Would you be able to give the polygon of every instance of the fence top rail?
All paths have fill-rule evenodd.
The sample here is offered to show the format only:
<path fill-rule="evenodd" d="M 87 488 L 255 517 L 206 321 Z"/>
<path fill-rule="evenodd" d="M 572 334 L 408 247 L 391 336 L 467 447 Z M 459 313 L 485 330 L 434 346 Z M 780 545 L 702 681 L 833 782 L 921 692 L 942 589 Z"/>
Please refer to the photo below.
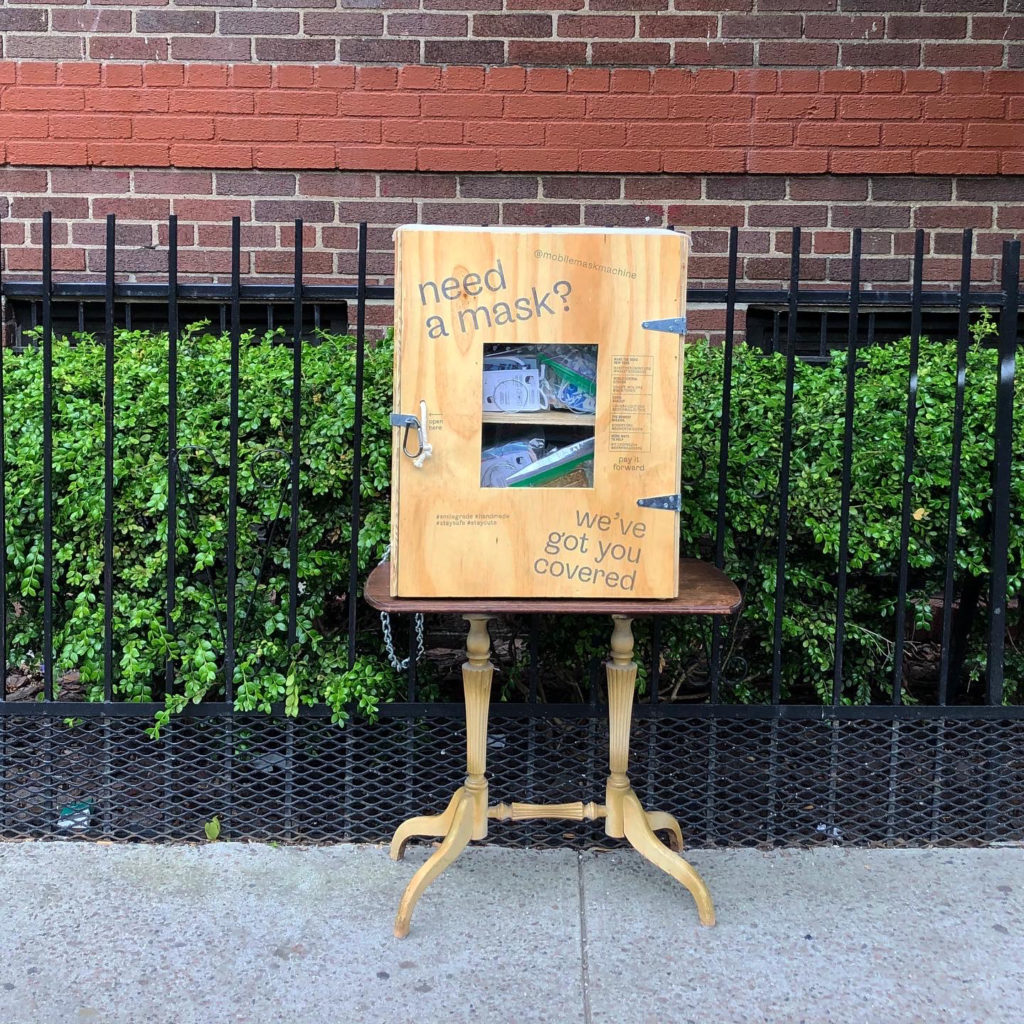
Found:
<path fill-rule="evenodd" d="M 653 704 L 640 700 L 633 707 L 634 718 L 657 721 L 689 719 L 831 722 L 846 721 L 907 722 L 942 720 L 953 722 L 1003 722 L 1024 720 L 1024 705 L 909 705 L 875 704 L 867 705 L 668 703 Z M 53 701 L 0 701 L 0 723 L 5 719 L 64 719 L 69 726 L 85 720 L 150 720 L 166 706 L 162 703 L 109 702 Z M 242 722 L 321 720 L 331 718 L 332 710 L 326 703 L 301 707 L 295 715 L 288 713 L 282 703 L 273 704 L 270 713 L 237 711 L 230 701 L 209 701 L 183 709 L 179 717 L 183 720 L 227 718 Z M 512 702 L 494 704 L 489 712 L 493 718 L 545 721 L 603 719 L 607 714 L 607 706 L 597 703 L 532 703 Z M 463 702 L 400 702 L 380 704 L 378 715 L 384 721 L 448 718 L 461 719 L 466 714 Z"/>
<path fill-rule="evenodd" d="M 820 289 L 800 281 L 799 305 L 801 309 L 813 307 L 841 306 L 845 311 L 849 306 L 852 297 L 849 289 Z M 858 293 L 861 311 L 868 311 L 876 307 L 910 307 L 914 298 L 911 290 L 880 290 L 864 287 Z M 784 309 L 789 305 L 790 293 L 788 289 L 736 288 L 735 297 L 736 305 L 753 304 Z M 922 308 L 957 308 L 962 298 L 957 290 L 922 291 L 921 296 Z M 727 289 L 709 289 L 696 288 L 688 290 L 688 303 L 722 304 L 727 301 Z M 1001 307 L 1007 298 L 1001 290 L 970 292 L 967 298 L 971 306 Z"/>
<path fill-rule="evenodd" d="M 105 282 L 61 281 L 54 283 L 50 294 L 53 299 L 103 302 L 107 293 Z M 311 303 L 353 301 L 358 298 L 358 284 L 304 284 L 301 289 L 303 300 Z M 296 292 L 292 284 L 259 283 L 255 284 L 240 284 L 239 297 L 242 302 L 290 302 Z M 114 298 L 118 301 L 148 301 L 164 299 L 168 296 L 169 284 L 158 282 L 122 282 L 114 285 Z M 233 292 L 230 282 L 220 283 L 179 283 L 176 292 L 179 301 L 201 300 L 231 302 Z M 3 282 L 2 294 L 10 298 L 23 299 L 42 299 L 44 295 L 44 283 L 40 280 L 8 280 Z M 394 300 L 394 287 L 369 285 L 366 289 L 366 298 L 373 300 Z"/>
<path fill-rule="evenodd" d="M 104 301 L 107 286 L 101 281 L 58 281 L 53 284 L 50 298 L 71 301 Z M 358 284 L 303 284 L 301 298 L 308 302 L 349 302 L 358 299 Z M 151 301 L 167 298 L 169 285 L 161 282 L 121 282 L 114 285 L 114 298 L 118 301 Z M 241 284 L 239 296 L 243 302 L 290 302 L 295 294 L 294 284 Z M 180 301 L 202 300 L 230 302 L 232 297 L 231 283 L 180 283 L 176 290 Z M 801 284 L 800 307 L 849 306 L 850 289 L 818 289 Z M 910 307 L 913 296 L 910 290 L 879 290 L 864 287 L 859 293 L 862 307 Z M 739 288 L 735 293 L 736 303 L 785 307 L 789 301 L 789 290 L 774 288 Z M 44 285 L 41 279 L 27 280 L 5 280 L 0 288 L 3 295 L 15 299 L 43 299 Z M 960 302 L 960 293 L 955 290 L 922 291 L 921 298 L 923 308 L 956 308 Z M 690 288 L 687 297 L 690 304 L 725 304 L 729 298 L 726 288 Z M 1006 299 L 1004 292 L 996 290 L 971 291 L 967 299 L 971 306 L 1001 307 Z M 365 295 L 370 301 L 394 301 L 394 285 L 367 285 Z"/>

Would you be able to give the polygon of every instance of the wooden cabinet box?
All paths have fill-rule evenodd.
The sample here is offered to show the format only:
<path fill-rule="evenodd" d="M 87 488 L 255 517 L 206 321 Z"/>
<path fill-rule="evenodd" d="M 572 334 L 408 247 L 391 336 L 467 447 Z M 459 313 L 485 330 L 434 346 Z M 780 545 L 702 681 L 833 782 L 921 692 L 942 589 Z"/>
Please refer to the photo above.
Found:
<path fill-rule="evenodd" d="M 392 490 L 391 594 L 403 597 L 478 597 L 669 598 L 677 595 L 683 341 L 688 238 L 662 229 L 506 228 L 414 226 L 396 231 L 395 439 Z"/>

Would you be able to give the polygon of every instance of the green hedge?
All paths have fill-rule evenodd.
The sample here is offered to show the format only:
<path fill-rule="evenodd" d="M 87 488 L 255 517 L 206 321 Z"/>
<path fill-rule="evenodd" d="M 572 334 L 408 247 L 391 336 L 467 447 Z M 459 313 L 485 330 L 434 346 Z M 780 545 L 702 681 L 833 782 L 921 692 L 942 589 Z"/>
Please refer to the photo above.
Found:
<path fill-rule="evenodd" d="M 244 337 L 241 345 L 237 530 L 238 559 L 235 694 L 239 710 L 267 710 L 278 701 L 294 714 L 300 705 L 326 701 L 341 720 L 353 703 L 366 711 L 391 695 L 398 679 L 368 651 L 348 670 L 345 595 L 348 580 L 356 361 L 351 338 L 326 336 L 303 350 L 297 638 L 294 651 L 287 644 L 289 548 L 292 351 L 277 337 Z M 169 709 L 223 695 L 222 663 L 226 573 L 230 344 L 199 326 L 188 330 L 178 346 L 178 442 L 184 450 L 177 505 L 175 628 L 173 638 L 165 629 L 168 467 L 167 463 L 168 337 L 120 331 L 115 339 L 114 456 L 114 695 L 121 700 L 162 700 L 165 658 L 170 651 L 178 665 L 176 692 Z M 90 338 L 54 341 L 53 393 L 54 679 L 77 669 L 90 699 L 102 698 L 103 589 L 104 347 Z M 38 669 L 42 644 L 42 355 L 35 349 L 5 359 L 8 530 L 9 662 Z M 388 541 L 389 517 L 391 350 L 383 344 L 366 355 L 359 553 L 361 571 L 380 557 Z"/>
<path fill-rule="evenodd" d="M 898 583 L 910 341 L 863 349 L 857 354 L 843 700 L 856 703 L 890 699 Z M 796 363 L 785 605 L 783 623 L 783 697 L 831 701 L 838 579 L 841 481 L 847 358 L 843 352 L 825 366 Z M 746 608 L 728 638 L 727 653 L 734 655 L 732 698 L 745 701 L 763 699 L 770 680 L 777 556 L 778 491 L 786 360 L 739 346 L 735 358 L 728 482 L 726 566 L 745 586 Z M 955 343 L 921 339 L 909 544 L 908 658 L 920 662 L 935 654 L 932 598 L 942 594 L 945 573 L 957 359 Z M 958 593 L 971 581 L 984 583 L 990 560 L 996 369 L 996 351 L 983 343 L 996 329 L 986 312 L 974 326 L 975 342 L 968 351 L 955 577 Z M 684 549 L 695 551 L 713 535 L 724 351 L 699 345 L 689 351 L 684 433 L 684 476 L 700 477 L 689 493 L 682 523 Z M 1018 387 L 1014 419 L 1009 589 L 1014 596 L 1020 591 L 1024 496 L 1024 402 Z M 965 663 L 967 696 L 980 703 L 986 626 L 983 613 L 975 624 Z M 1020 659 L 1012 643 L 1008 646 L 1007 699 L 1021 697 Z M 935 693 L 926 671 L 917 696 L 931 701 Z"/>
<path fill-rule="evenodd" d="M 348 670 L 346 625 L 355 361 L 352 338 L 326 336 L 303 351 L 298 642 L 288 649 L 288 539 L 292 353 L 279 337 L 245 337 L 241 357 L 236 700 L 241 711 L 327 702 L 339 721 L 355 706 L 368 713 L 401 693 L 401 682 L 385 663 L 378 629 L 360 632 L 357 665 Z M 184 703 L 222 696 L 223 615 L 225 586 L 229 342 L 196 326 L 180 343 L 178 377 L 179 445 L 197 447 L 184 458 L 177 514 L 177 578 L 174 634 L 164 630 L 167 520 L 167 337 L 120 331 L 115 342 L 115 536 L 114 693 L 120 700 L 161 700 L 167 653 L 178 664 L 176 691 L 158 725 Z M 857 378 L 844 700 L 885 700 L 892 667 L 909 342 L 862 351 Z M 54 678 L 77 670 L 92 700 L 103 696 L 103 345 L 88 338 L 53 343 Z M 784 694 L 792 699 L 830 699 L 835 619 L 844 392 L 844 359 L 823 367 L 797 364 L 783 658 Z M 770 683 L 785 360 L 739 347 L 734 363 L 726 547 L 727 568 L 744 586 L 746 606 L 725 637 L 726 700 L 764 700 Z M 6 358 L 8 661 L 38 671 L 42 641 L 42 366 L 38 350 Z M 919 639 L 928 629 L 944 571 L 956 357 L 952 343 L 922 341 L 910 549 L 910 622 Z M 682 552 L 708 555 L 714 534 L 724 351 L 697 342 L 688 348 L 684 429 Z M 970 349 L 956 574 L 959 586 L 988 572 L 996 356 L 977 344 Z M 359 569 L 364 574 L 382 555 L 388 539 L 392 346 L 385 341 L 366 352 Z M 664 627 L 663 691 L 699 691 L 706 669 L 706 624 L 676 619 Z M 1015 412 L 1011 591 L 1021 588 L 1023 470 L 1021 399 Z M 548 665 L 564 665 L 566 648 L 593 654 L 592 626 L 551 621 L 543 630 L 542 653 Z M 965 667 L 969 685 L 980 677 L 984 651 L 983 622 L 978 622 Z M 1019 698 L 1019 656 L 1010 644 L 1007 699 Z M 985 317 L 976 329 L 979 338 L 993 329 Z"/>

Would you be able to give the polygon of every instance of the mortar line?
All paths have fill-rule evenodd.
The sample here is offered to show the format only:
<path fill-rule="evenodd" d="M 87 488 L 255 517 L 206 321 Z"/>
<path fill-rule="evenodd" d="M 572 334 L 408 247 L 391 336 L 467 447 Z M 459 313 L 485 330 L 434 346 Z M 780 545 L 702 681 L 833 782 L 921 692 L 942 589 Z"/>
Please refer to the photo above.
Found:
<path fill-rule="evenodd" d="M 577 858 L 581 958 L 580 956 L 583 1015 L 583 1024 L 592 1024 L 592 1018 L 589 994 L 589 965 L 588 942 L 585 907 L 585 890 L 583 872 L 583 851 L 577 851 Z"/>

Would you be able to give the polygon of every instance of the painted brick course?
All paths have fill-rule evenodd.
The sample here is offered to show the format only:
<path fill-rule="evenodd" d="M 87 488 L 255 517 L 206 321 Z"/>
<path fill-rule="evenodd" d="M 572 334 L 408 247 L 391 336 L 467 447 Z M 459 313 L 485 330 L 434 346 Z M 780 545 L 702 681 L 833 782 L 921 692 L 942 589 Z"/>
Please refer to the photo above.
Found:
<path fill-rule="evenodd" d="M 578 70 L 408 66 L 403 68 L 273 65 L 102 65 L 49 62 L 0 62 L 0 109 L 4 129 L 0 160 L 12 165 L 55 164 L 91 166 L 497 172 L 843 174 L 906 173 L 964 175 L 1019 173 L 1024 149 L 1024 71 L 950 72 L 759 70 Z"/>
<path fill-rule="evenodd" d="M 13 1 L 0 10 L 0 45 L 5 58 L 52 60 L 326 62 L 575 66 L 791 67 L 1018 68 L 1024 66 L 1024 35 L 1019 0 L 732 0 L 712 6 L 707 0 L 643 0 L 629 8 L 618 0 L 564 0 L 546 5 L 533 0 L 394 0 L 376 10 L 358 0 L 233 0 L 229 3 L 152 0 L 87 6 L 85 0 L 32 3 Z"/>

